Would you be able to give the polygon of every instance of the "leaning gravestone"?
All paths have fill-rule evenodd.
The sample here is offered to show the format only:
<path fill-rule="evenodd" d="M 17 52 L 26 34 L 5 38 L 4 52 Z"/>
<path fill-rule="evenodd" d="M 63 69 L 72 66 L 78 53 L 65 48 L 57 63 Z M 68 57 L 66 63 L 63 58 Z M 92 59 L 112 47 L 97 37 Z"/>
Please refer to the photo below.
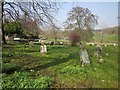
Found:
<path fill-rule="evenodd" d="M 81 63 L 82 61 L 82 66 L 84 66 L 86 64 L 90 64 L 89 56 L 88 55 L 87 51 L 83 48 L 81 48 L 80 57 Z"/>

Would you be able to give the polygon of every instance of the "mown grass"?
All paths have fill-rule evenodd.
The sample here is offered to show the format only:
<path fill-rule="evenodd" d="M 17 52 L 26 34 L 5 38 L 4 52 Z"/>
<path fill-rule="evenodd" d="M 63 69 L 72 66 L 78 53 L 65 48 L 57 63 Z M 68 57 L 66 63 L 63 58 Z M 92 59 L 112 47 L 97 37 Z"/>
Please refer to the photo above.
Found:
<path fill-rule="evenodd" d="M 48 53 L 44 55 L 41 55 L 40 52 L 40 45 L 28 46 L 30 45 L 4 45 L 3 49 L 2 58 L 4 74 L 6 74 L 3 79 L 3 80 L 14 75 L 15 72 L 25 72 L 30 73 L 30 76 L 29 77 L 36 80 L 44 77 L 48 77 L 51 78 L 52 82 L 49 86 L 45 86 L 45 87 L 56 88 L 61 88 L 59 87 L 66 88 L 117 88 L 118 86 L 118 47 L 109 46 L 107 47 L 103 47 L 103 52 L 102 54 L 104 62 L 100 63 L 99 62 L 99 58 L 93 57 L 93 52 L 95 48 L 94 46 L 85 46 L 89 54 L 90 62 L 91 60 L 91 65 L 89 66 L 81 67 L 81 63 L 79 58 L 79 54 L 80 50 L 79 46 L 73 47 L 65 45 L 46 46 L 48 47 Z M 17 69 L 17 66 L 19 66 L 19 69 Z M 7 64 L 9 64 L 9 66 L 8 68 Z M 11 65 L 13 65 L 13 67 L 10 66 Z M 12 72 L 11 70 L 10 68 L 12 68 Z M 8 83 L 8 87 L 10 87 L 9 85 Z M 29 81 L 29 80 L 30 79 L 26 80 Z"/>
<path fill-rule="evenodd" d="M 95 34 L 93 37 L 95 42 L 97 42 L 102 40 L 102 42 L 107 43 L 113 42 L 112 43 L 118 42 L 118 40 L 119 36 L 117 35 L 113 35 L 115 34 L 111 35 L 103 34 L 104 35 L 99 34 Z"/>

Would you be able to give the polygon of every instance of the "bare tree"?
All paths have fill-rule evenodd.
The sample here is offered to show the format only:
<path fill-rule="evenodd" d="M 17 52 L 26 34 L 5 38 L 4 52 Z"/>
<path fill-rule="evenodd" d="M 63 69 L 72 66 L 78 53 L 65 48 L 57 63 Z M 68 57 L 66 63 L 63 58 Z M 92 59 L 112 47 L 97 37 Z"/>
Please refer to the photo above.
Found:
<path fill-rule="evenodd" d="M 31 17 L 26 17 L 26 14 L 25 14 L 23 16 L 19 18 L 19 20 L 18 20 L 21 24 L 22 25 L 23 33 L 25 37 L 27 37 L 28 38 L 32 36 L 38 36 L 42 30 L 41 29 L 37 23 L 38 22 L 38 19 L 36 18 L 35 19 L 32 19 Z M 27 36 L 28 36 L 28 37 Z"/>
<path fill-rule="evenodd" d="M 19 2 L 20 1 L 18 0 L 18 2 L 6 2 L 5 0 L 2 2 L 2 17 L 4 20 L 4 17 L 8 15 L 14 20 L 15 20 L 19 19 L 20 15 L 20 13 L 24 13 L 23 12 L 27 15 L 26 16 L 33 18 L 33 19 L 38 18 L 38 23 L 36 23 L 42 25 L 44 23 L 51 24 L 55 26 L 53 22 L 54 17 L 52 16 L 52 12 L 54 12 L 58 10 L 56 2 L 52 2 L 49 0 L 43 1 L 45 2 L 40 2 L 37 0 L 32 0 L 28 2 Z M 3 27 L 2 30 L 2 36 L 3 36 L 2 38 L 4 43 L 6 43 L 5 39 Z"/>
<path fill-rule="evenodd" d="M 73 7 L 71 11 L 68 12 L 68 17 L 66 21 L 65 22 L 67 26 L 68 27 L 73 26 L 74 27 L 78 27 L 82 29 L 92 28 L 96 23 L 97 25 L 97 19 L 98 17 L 96 15 L 92 14 L 90 10 L 88 8 L 84 8 L 77 6 L 78 7 Z"/>
<path fill-rule="evenodd" d="M 91 30 L 92 30 L 97 23 L 97 21 L 98 17 L 96 15 L 92 14 L 90 10 L 87 8 L 85 8 L 77 6 L 75 7 L 73 7 L 72 10 L 71 10 L 66 14 L 68 14 L 68 18 L 67 19 L 64 23 L 65 24 L 65 28 L 72 30 L 76 30 L 77 27 L 78 29 L 77 30 L 80 35 L 82 41 L 83 38 L 86 38 L 86 36 L 87 35 L 88 38 L 89 36 L 92 40 L 92 35 L 93 35 Z M 88 36 L 87 32 L 88 33 L 90 34 Z M 85 36 L 84 34 L 85 34 L 86 34 Z"/>
<path fill-rule="evenodd" d="M 62 37 L 61 34 L 61 30 L 60 29 L 53 26 L 48 26 L 46 31 L 45 29 L 45 36 L 49 39 L 54 39 L 55 42 L 57 42 L 57 39 Z"/>

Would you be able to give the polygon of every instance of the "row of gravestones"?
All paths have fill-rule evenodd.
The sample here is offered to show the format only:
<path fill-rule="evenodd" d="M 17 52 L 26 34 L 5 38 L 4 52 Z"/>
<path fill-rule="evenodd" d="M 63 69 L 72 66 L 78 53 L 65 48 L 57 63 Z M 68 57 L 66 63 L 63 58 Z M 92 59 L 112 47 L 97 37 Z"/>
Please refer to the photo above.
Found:
<path fill-rule="evenodd" d="M 87 51 L 83 46 L 81 43 L 80 48 L 81 48 L 80 53 L 80 59 L 82 63 L 82 67 L 83 66 L 86 64 L 90 64 L 89 56 Z M 103 62 L 102 55 L 101 57 L 102 53 L 102 47 L 100 45 L 96 45 L 96 47 L 94 51 L 94 56 L 101 58 L 99 60 L 100 63 Z M 47 44 L 46 46 L 43 42 L 43 44 L 41 44 L 40 49 L 40 53 L 42 54 L 46 54 L 47 52 Z M 34 42 L 29 42 L 29 45 L 32 46 L 34 45 Z M 114 46 L 116 46 L 115 44 Z M 107 54 L 107 56 L 108 56 L 108 55 Z"/>
<path fill-rule="evenodd" d="M 56 42 L 50 41 L 52 42 L 43 42 L 47 45 L 69 45 L 71 43 L 65 42 Z M 30 40 L 29 45 L 33 45 L 34 43 L 35 42 L 31 41 Z M 42 42 L 38 43 L 40 44 L 44 43 Z"/>
<path fill-rule="evenodd" d="M 112 46 L 118 46 L 118 44 L 116 43 L 113 43 L 109 44 L 103 44 L 101 45 L 106 47 L 111 45 Z M 96 46 L 98 44 L 87 44 L 90 46 Z"/>
<path fill-rule="evenodd" d="M 87 64 L 87 65 L 91 65 L 90 64 L 89 56 L 87 51 L 82 44 L 81 46 L 80 44 L 80 50 L 81 48 L 80 53 L 80 61 L 83 63 L 81 65 L 83 66 Z M 99 58 L 99 63 L 105 62 L 104 61 L 102 57 L 102 51 L 103 51 L 101 46 L 100 45 L 96 45 L 96 47 L 94 51 L 94 56 Z"/>

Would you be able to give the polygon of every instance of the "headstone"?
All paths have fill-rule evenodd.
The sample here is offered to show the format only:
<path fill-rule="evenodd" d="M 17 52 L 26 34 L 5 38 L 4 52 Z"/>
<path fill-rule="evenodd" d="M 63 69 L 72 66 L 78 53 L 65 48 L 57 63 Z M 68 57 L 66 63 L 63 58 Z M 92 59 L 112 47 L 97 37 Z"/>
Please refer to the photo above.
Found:
<path fill-rule="evenodd" d="M 63 45 L 63 42 L 60 42 L 60 45 Z"/>
<path fill-rule="evenodd" d="M 81 63 L 82 61 L 82 66 L 84 66 L 84 64 L 90 64 L 89 57 L 87 51 L 83 48 L 81 48 L 80 57 Z"/>
<path fill-rule="evenodd" d="M 102 51 L 102 47 L 98 45 L 98 47 L 97 45 L 94 52 L 94 56 L 101 57 Z"/>
<path fill-rule="evenodd" d="M 32 42 L 31 40 L 29 43 L 30 46 L 33 46 L 34 44 L 33 40 Z"/>
<path fill-rule="evenodd" d="M 47 53 L 47 47 L 48 46 L 44 45 L 44 53 Z"/>
<path fill-rule="evenodd" d="M 114 43 L 114 46 L 116 46 L 116 43 Z"/>
<path fill-rule="evenodd" d="M 45 45 L 41 45 L 40 50 L 41 54 L 47 53 L 47 46 Z"/>
<path fill-rule="evenodd" d="M 104 44 L 105 47 L 107 47 L 107 44 Z"/>
<path fill-rule="evenodd" d="M 40 50 L 41 54 L 45 53 L 44 52 L 44 47 L 45 46 L 41 45 Z"/>

